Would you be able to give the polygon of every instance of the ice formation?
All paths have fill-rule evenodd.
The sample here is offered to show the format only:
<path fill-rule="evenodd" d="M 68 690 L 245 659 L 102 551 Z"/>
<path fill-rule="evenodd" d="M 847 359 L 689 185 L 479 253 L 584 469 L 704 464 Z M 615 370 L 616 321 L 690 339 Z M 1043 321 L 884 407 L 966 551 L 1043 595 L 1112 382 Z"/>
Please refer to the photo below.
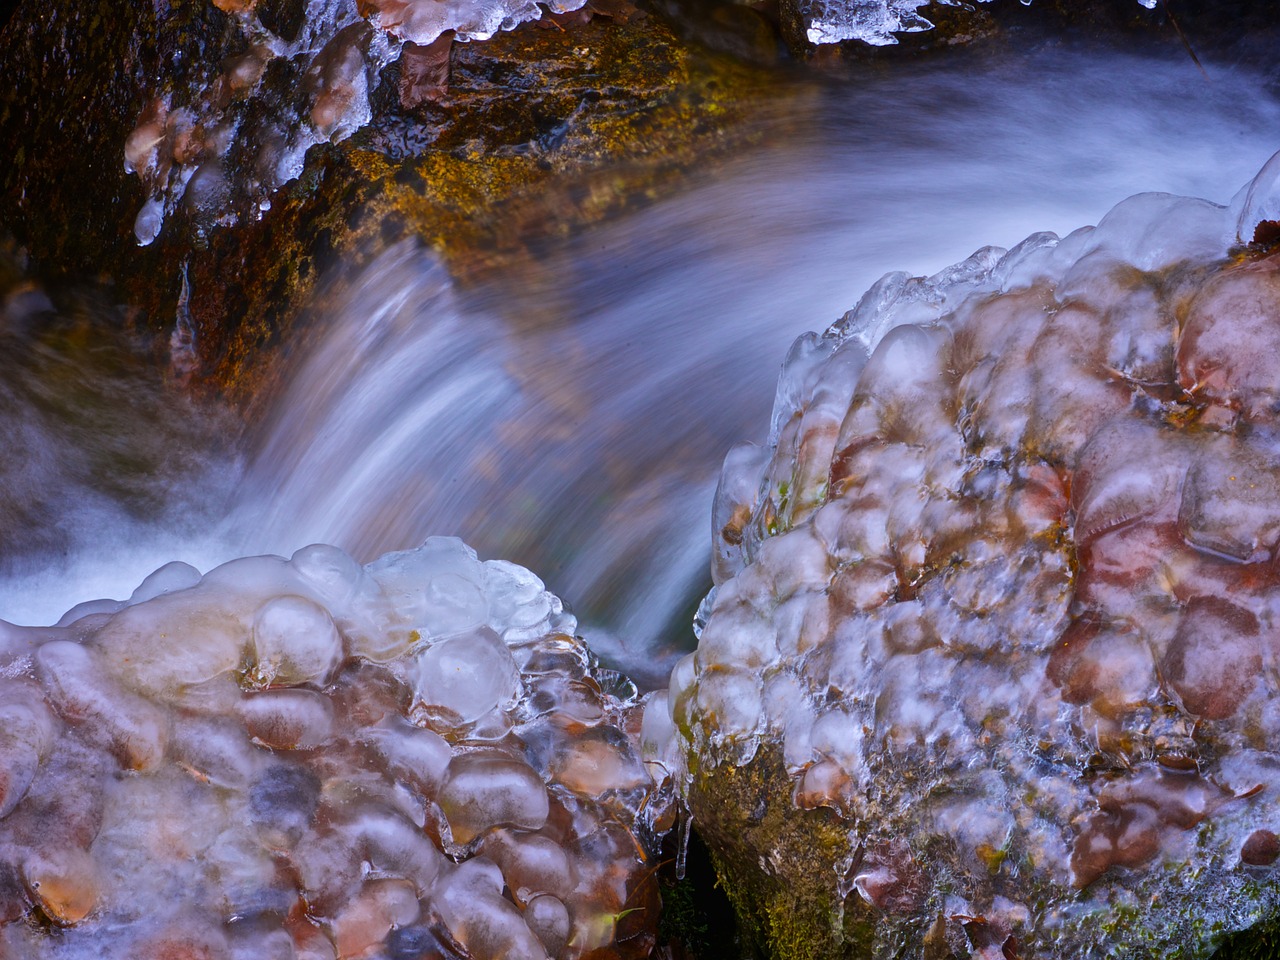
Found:
<path fill-rule="evenodd" d="M 807 39 L 814 44 L 828 44 L 851 40 L 857 40 L 877 46 L 898 44 L 895 34 L 930 30 L 934 25 L 918 12 L 919 8 L 928 6 L 933 0 L 810 0 L 800 4 L 800 12 L 805 26 Z"/>
<path fill-rule="evenodd" d="M 935 0 L 799 0 L 798 7 L 808 41 L 813 44 L 826 44 L 855 40 L 876 46 L 898 44 L 896 34 L 927 31 L 934 27 L 920 12 L 921 8 L 929 6 Z M 966 6 L 961 0 L 937 0 L 940 4 L 948 6 Z M 1136 0 L 1140 5 L 1153 10 L 1157 0 Z M 1021 0 L 1026 5 L 1033 0 Z"/>
<path fill-rule="evenodd" d="M 235 53 L 210 68 L 193 68 L 189 81 L 161 89 L 144 108 L 124 146 L 124 170 L 140 177 L 148 197 L 136 216 L 134 234 L 140 246 L 154 242 L 168 216 L 184 202 L 202 229 L 269 209 L 271 192 L 301 174 L 306 151 L 321 142 L 341 142 L 371 120 L 370 93 L 379 83 L 382 70 L 407 50 L 411 55 L 448 34 L 459 40 L 482 40 L 541 16 L 544 7 L 558 14 L 581 8 L 587 0 L 582 0 L 460 0 L 312 0 L 298 17 L 287 17 L 259 0 L 208 0 L 228 17 Z"/>
<path fill-rule="evenodd" d="M 700 642 L 644 716 L 644 758 L 697 798 L 702 771 L 751 764 L 765 749 L 782 758 L 797 808 L 833 810 L 847 827 L 847 858 L 831 864 L 833 900 L 863 902 L 878 919 L 879 948 L 923 941 L 985 956 L 1200 956 L 1215 939 L 1280 909 L 1273 869 L 1280 844 L 1280 367 L 1280 256 L 1250 240 L 1275 236 L 1280 153 L 1229 207 L 1161 194 L 1138 195 L 1069 237 L 1036 234 L 1008 252 L 990 248 L 929 279 L 889 274 L 825 334 L 800 337 L 782 368 L 768 447 L 738 446 L 728 455 L 714 509 L 714 588 L 699 614 Z"/>
<path fill-rule="evenodd" d="M 434 537 L 417 550 L 391 554 L 363 568 L 335 547 L 309 546 L 292 556 L 238 559 L 204 574 L 178 562 L 158 569 L 126 602 L 94 601 L 72 609 L 55 628 L 19 628 L 0 622 L 0 956 L 76 960 L 99 957 L 328 960 L 373 956 L 398 960 L 647 956 L 656 916 L 648 827 L 650 781 L 627 733 L 639 720 L 632 687 L 596 665 L 575 632 L 575 621 L 531 572 L 502 561 L 482 562 L 458 540 Z"/>

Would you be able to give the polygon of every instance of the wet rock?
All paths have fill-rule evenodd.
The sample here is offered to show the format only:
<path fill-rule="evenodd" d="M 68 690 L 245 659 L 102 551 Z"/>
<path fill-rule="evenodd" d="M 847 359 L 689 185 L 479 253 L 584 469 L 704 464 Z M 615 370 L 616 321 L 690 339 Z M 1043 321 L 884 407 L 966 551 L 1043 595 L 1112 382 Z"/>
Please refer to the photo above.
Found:
<path fill-rule="evenodd" d="M 987 249 L 932 278 L 887 277 L 827 333 L 800 338 L 783 369 L 767 448 L 730 453 L 717 497 L 715 588 L 703 605 L 699 648 L 675 669 L 669 690 L 648 704 L 641 741 L 650 770 L 684 795 L 747 931 L 770 957 L 901 955 L 1207 957 L 1228 935 L 1278 916 L 1280 897 L 1256 876 L 1276 859 L 1275 820 L 1280 764 L 1271 733 L 1280 711 L 1274 660 L 1280 621 L 1280 579 L 1275 568 L 1279 421 L 1265 362 L 1280 324 L 1279 259 L 1251 242 L 1255 211 L 1280 162 L 1277 157 L 1228 208 L 1154 194 L 1125 201 L 1100 223 L 1059 239 L 1040 236 L 1009 252 Z"/>
<path fill-rule="evenodd" d="M 11 81 L 0 93 L 0 138 L 16 148 L 0 169 L 0 223 L 25 245 L 38 272 L 113 278 L 112 298 L 132 304 L 139 325 L 168 337 L 181 307 L 195 385 L 209 378 L 241 399 L 265 395 L 277 346 L 287 341 L 321 267 L 336 258 L 359 261 L 390 241 L 412 233 L 456 263 L 460 272 L 522 253 L 538 235 L 599 218 L 736 146 L 731 129 L 744 91 L 764 90 L 768 81 L 730 63 L 712 61 L 681 41 L 661 19 L 615 16 L 626 4 L 602 4 L 601 15 L 571 29 L 507 30 L 488 41 L 450 46 L 394 20 L 392 6 L 346 2 L 166 3 L 125 11 L 55 0 L 52 6 L 21 8 L 0 32 L 0 62 Z M 492 18 L 502 4 L 399 4 L 401 13 L 432 17 L 470 11 Z M 505 28 L 546 11 L 536 3 L 514 3 Z M 85 150 L 66 150 L 70 138 Z"/>
<path fill-rule="evenodd" d="M 362 567 L 333 547 L 309 546 L 289 561 L 276 557 L 238 559 L 200 576 L 184 566 L 162 568 L 141 586 L 130 604 L 63 628 L 9 628 L 0 700 L 0 953 L 34 959 L 115 956 L 240 958 L 381 956 L 642 958 L 652 946 L 657 921 L 653 829 L 644 810 L 652 784 L 624 732 L 636 725 L 635 704 L 602 692 L 593 659 L 574 634 L 575 622 L 532 574 L 506 563 L 482 562 L 458 540 L 438 539 Z"/>
<path fill-rule="evenodd" d="M 524 256 L 537 237 L 600 218 L 678 180 L 687 170 L 729 155 L 754 132 L 737 122 L 758 109 L 772 79 L 725 58 L 710 58 L 682 41 L 660 17 L 624 17 L 623 5 L 608 5 L 575 27 L 503 30 L 486 41 L 459 44 L 391 30 L 379 11 L 339 0 L 314 5 L 262 2 L 229 12 L 208 1 L 120 12 L 55 1 L 54 8 L 23 8 L 0 34 L 0 62 L 13 81 L 0 94 L 0 138 L 18 144 L 17 154 L 0 169 L 0 221 L 29 250 L 34 270 L 114 278 L 113 298 L 132 304 L 138 325 L 168 339 L 178 320 L 185 381 L 213 382 L 239 400 L 268 397 L 277 346 L 290 340 L 322 267 L 335 259 L 360 263 L 391 242 L 416 234 L 459 274 L 486 270 Z M 84 154 L 64 149 L 68 135 L 87 145 Z"/>

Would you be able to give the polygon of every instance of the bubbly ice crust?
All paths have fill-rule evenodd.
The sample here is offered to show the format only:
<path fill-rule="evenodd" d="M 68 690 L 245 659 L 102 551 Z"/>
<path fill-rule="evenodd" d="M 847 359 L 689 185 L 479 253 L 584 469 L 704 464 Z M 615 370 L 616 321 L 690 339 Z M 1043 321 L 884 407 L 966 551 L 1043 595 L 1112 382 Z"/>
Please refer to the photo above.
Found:
<path fill-rule="evenodd" d="M 881 944 L 919 942 L 941 913 L 951 941 L 1026 956 L 1200 956 L 1217 937 L 1276 911 L 1276 885 L 1267 879 L 1280 845 L 1280 369 L 1280 258 L 1252 241 L 1277 210 L 1277 157 L 1227 207 L 1168 195 L 1137 195 L 1071 236 L 1034 235 L 1010 251 L 989 248 L 929 279 L 891 273 L 826 333 L 801 336 L 784 362 L 767 447 L 740 446 L 728 454 L 714 509 L 714 589 L 699 612 L 700 646 L 675 669 L 668 694 L 654 699 L 643 722 L 645 758 L 685 791 L 698 787 L 693 771 L 751 763 L 763 747 L 782 757 L 799 809 L 831 808 L 848 826 L 848 858 L 831 866 L 837 901 L 854 895 L 875 909 Z"/>
<path fill-rule="evenodd" d="M 649 821 L 637 817 L 652 785 L 627 732 L 639 723 L 632 687 L 597 665 L 575 633 L 575 621 L 530 571 L 502 561 L 482 561 L 458 540 L 434 537 L 421 547 L 361 566 L 337 548 L 315 545 L 292 556 L 238 559 L 202 575 L 183 563 L 168 564 L 146 580 L 129 600 L 82 603 L 53 628 L 19 628 L 0 622 L 0 955 L 43 960 L 105 957 L 318 960 L 385 955 L 471 958 L 646 957 L 655 914 Z"/>

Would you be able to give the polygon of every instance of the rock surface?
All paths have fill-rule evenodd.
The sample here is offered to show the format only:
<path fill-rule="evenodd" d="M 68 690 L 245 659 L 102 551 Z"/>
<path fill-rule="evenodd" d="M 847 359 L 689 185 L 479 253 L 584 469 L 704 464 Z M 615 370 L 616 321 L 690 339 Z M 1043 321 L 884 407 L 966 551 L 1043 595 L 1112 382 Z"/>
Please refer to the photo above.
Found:
<path fill-rule="evenodd" d="M 170 563 L 147 578 L 128 601 L 91 601 L 69 611 L 56 628 L 0 626 L 0 955 L 27 958 L 302 958 L 324 960 L 369 956 L 458 958 L 643 957 L 652 949 L 657 910 L 651 809 L 641 816 L 652 785 L 627 733 L 637 719 L 632 686 L 595 665 L 559 602 L 523 567 L 481 560 L 458 540 L 437 538 L 362 567 L 336 548 L 314 545 L 292 556 L 234 560 L 203 575 L 183 563 Z"/>
<path fill-rule="evenodd" d="M 140 309 L 139 323 L 167 336 L 177 318 L 189 325 L 193 376 L 226 389 L 238 402 L 263 391 L 280 341 L 292 339 L 322 267 L 339 260 L 361 262 L 392 241 L 416 234 L 460 276 L 520 259 L 538 237 L 596 220 L 671 186 L 685 173 L 727 155 L 755 134 L 739 122 L 770 97 L 768 78 L 727 57 L 709 57 L 677 37 L 668 23 L 618 2 L 501 32 L 484 42 L 454 43 L 443 64 L 427 43 L 406 50 L 355 12 L 350 23 L 330 15 L 342 4 L 319 4 L 308 22 L 301 4 L 272 0 L 229 11 L 205 0 L 126 10 L 56 0 L 42 7 L 23 7 L 0 31 L 0 62 L 13 81 L 0 94 L 0 141 L 16 145 L 13 161 L 0 167 L 0 223 L 25 249 L 38 276 L 109 277 L 115 298 Z M 149 203 L 157 233 L 141 248 L 135 230 Z"/>
<path fill-rule="evenodd" d="M 1275 747 L 1280 704 L 1280 384 L 1270 359 L 1280 350 L 1280 260 L 1262 242 L 1277 211 L 1278 157 L 1228 207 L 1164 195 L 1138 195 L 1069 237 L 1035 234 L 1010 252 L 989 248 L 930 279 L 889 274 L 826 334 L 801 337 L 783 367 L 768 448 L 738 447 L 728 456 L 714 512 L 716 588 L 704 604 L 700 641 L 645 716 L 645 758 L 683 792 L 750 933 L 775 956 L 1204 957 L 1227 934 L 1276 915 L 1280 893 L 1272 871 L 1280 812 L 1280 756 Z"/>

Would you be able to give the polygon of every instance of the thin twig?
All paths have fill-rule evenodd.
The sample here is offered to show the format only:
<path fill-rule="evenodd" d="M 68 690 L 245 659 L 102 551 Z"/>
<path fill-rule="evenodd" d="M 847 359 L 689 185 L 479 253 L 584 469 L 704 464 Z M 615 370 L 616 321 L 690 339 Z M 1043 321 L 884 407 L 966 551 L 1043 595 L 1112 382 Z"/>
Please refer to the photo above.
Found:
<path fill-rule="evenodd" d="M 1178 35 L 1187 52 L 1206 80 L 1211 82 L 1211 78 L 1195 52 L 1168 4 L 1167 0 L 1159 0 L 1161 6 Z"/>

